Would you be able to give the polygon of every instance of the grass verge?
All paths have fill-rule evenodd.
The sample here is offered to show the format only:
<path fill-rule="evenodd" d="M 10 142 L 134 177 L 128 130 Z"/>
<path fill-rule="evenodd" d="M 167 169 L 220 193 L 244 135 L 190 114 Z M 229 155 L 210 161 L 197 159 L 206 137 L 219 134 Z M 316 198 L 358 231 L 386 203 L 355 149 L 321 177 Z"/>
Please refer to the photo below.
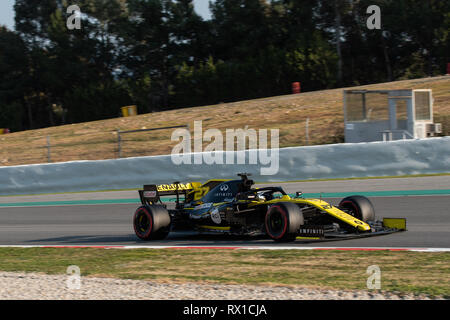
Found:
<path fill-rule="evenodd" d="M 364 252 L 342 251 L 256 250 L 187 250 L 183 249 L 157 250 L 142 249 L 130 250 L 83 248 L 76 249 L 58 248 L 0 248 L 0 270 L 12 272 L 40 272 L 50 274 L 64 274 L 69 265 L 76 265 L 80 267 L 82 276 L 150 280 L 165 282 L 213 282 L 218 283 L 296 286 L 330 289 L 352 289 L 367 290 L 366 283 L 369 276 L 366 272 L 368 266 L 377 265 L 381 270 L 381 290 L 389 292 L 423 294 L 450 298 L 450 253 L 391 252 L 387 251 Z"/>

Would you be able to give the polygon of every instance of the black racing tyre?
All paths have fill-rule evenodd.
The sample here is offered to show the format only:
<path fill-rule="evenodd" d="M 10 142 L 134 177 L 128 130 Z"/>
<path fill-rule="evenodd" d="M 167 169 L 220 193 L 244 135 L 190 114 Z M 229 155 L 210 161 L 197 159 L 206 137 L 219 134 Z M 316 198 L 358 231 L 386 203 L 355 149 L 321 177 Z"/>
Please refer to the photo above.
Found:
<path fill-rule="evenodd" d="M 169 213 L 165 207 L 158 205 L 146 205 L 138 208 L 135 213 L 133 219 L 133 224 L 135 233 L 140 239 L 145 240 L 161 240 L 167 237 L 170 230 L 170 226 L 171 220 Z"/>
<path fill-rule="evenodd" d="M 373 206 L 369 199 L 363 196 L 356 195 L 350 196 L 345 198 L 340 202 L 339 207 L 343 209 L 356 218 L 360 220 L 365 222 L 370 221 L 375 221 L 375 211 Z"/>
<path fill-rule="evenodd" d="M 293 203 L 287 202 L 281 202 L 270 206 L 265 216 L 265 224 L 266 232 L 270 238 L 276 241 L 283 242 L 291 241 L 295 240 L 298 231 L 304 223 L 304 218 L 299 206 Z"/>

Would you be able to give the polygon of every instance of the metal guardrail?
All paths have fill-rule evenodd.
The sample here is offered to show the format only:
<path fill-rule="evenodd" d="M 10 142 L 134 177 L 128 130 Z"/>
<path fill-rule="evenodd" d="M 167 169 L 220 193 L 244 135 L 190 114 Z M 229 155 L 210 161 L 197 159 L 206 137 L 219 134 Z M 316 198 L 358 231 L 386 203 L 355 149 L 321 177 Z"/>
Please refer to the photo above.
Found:
<path fill-rule="evenodd" d="M 119 129 L 115 131 L 117 134 L 117 158 L 122 158 L 122 152 L 123 144 L 126 140 L 122 138 L 124 134 L 137 133 L 154 131 L 170 129 L 187 128 L 189 131 L 189 125 L 180 125 L 178 126 L 172 126 L 155 128 L 143 129 L 131 130 L 127 130 L 123 131 Z M 37 148 L 46 149 L 46 153 L 44 157 L 46 157 L 47 163 L 52 163 L 52 152 L 56 148 L 64 147 L 65 145 L 51 144 L 52 140 L 50 135 L 46 135 L 46 144 Z M 34 159 L 37 160 L 38 158 Z M 32 160 L 35 158 L 31 159 Z"/>

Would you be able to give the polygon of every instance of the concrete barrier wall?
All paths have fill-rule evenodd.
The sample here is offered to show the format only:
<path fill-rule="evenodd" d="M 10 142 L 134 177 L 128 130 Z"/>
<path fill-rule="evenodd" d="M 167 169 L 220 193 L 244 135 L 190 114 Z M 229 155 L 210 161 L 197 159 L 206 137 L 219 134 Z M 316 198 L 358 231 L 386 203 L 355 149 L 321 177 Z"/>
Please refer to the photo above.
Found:
<path fill-rule="evenodd" d="M 416 140 L 407 140 L 401 141 L 327 145 L 287 148 L 279 149 L 279 169 L 276 175 L 261 175 L 261 169 L 269 165 L 223 165 L 191 164 L 173 165 L 171 155 L 94 161 L 78 161 L 49 164 L 28 165 L 9 167 L 0 167 L 0 195 L 49 193 L 137 188 L 149 183 L 170 183 L 176 181 L 204 181 L 210 178 L 234 178 L 238 172 L 253 172 L 253 179 L 257 181 L 271 182 L 310 179 L 338 178 L 443 173 L 450 172 L 450 137 Z"/>

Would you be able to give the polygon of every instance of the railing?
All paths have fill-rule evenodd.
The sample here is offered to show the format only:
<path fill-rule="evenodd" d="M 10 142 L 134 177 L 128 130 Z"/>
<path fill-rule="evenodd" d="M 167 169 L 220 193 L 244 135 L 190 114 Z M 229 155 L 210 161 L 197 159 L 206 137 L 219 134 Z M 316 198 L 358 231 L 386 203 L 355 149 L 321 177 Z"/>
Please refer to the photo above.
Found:
<path fill-rule="evenodd" d="M 402 139 L 405 140 L 408 136 L 410 139 L 414 139 L 414 136 L 410 134 L 411 133 L 405 130 L 386 130 L 381 132 L 383 137 L 383 140 L 384 142 L 389 141 L 393 141 L 393 134 L 394 134 L 398 133 L 402 135 Z"/>
<path fill-rule="evenodd" d="M 189 126 L 187 125 L 182 125 L 178 126 L 174 126 L 157 128 L 143 129 L 134 130 L 122 131 L 119 128 L 117 131 L 118 154 L 118 158 L 122 158 L 122 142 L 127 141 L 122 139 L 122 135 L 125 134 L 133 133 L 146 132 L 153 131 L 170 129 L 185 128 L 189 128 Z"/>
<path fill-rule="evenodd" d="M 133 130 L 116 130 L 100 131 L 87 129 L 85 133 L 83 130 L 77 129 L 73 132 L 60 132 L 56 131 L 50 135 L 24 135 L 19 138 L 8 135 L 1 138 L 0 145 L 0 166 L 22 165 L 70 161 L 83 160 L 97 160 L 130 157 L 148 156 L 158 154 L 168 154 L 171 150 L 171 129 L 186 128 L 189 130 L 188 124 L 154 128 Z M 155 143 L 163 141 L 165 143 Z"/>

